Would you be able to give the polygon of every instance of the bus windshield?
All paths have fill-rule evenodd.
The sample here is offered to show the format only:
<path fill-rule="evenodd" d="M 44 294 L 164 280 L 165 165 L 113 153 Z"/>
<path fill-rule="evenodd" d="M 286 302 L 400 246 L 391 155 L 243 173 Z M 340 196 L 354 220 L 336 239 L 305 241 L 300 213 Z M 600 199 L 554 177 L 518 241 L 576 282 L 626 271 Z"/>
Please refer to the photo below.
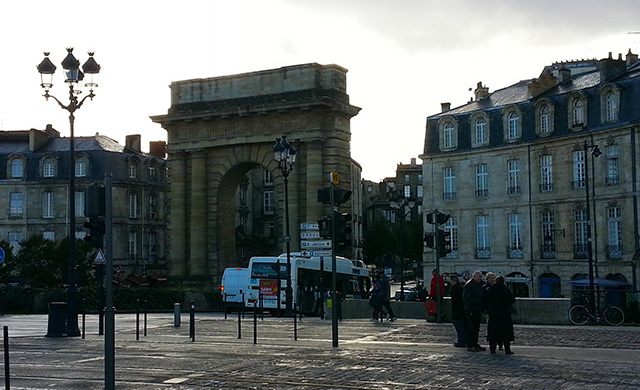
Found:
<path fill-rule="evenodd" d="M 251 273 L 251 278 L 258 279 L 266 278 L 273 279 L 285 279 L 287 276 L 287 264 L 281 262 L 279 276 L 277 270 L 278 266 L 277 263 L 260 263 L 256 262 L 252 264 Z"/>

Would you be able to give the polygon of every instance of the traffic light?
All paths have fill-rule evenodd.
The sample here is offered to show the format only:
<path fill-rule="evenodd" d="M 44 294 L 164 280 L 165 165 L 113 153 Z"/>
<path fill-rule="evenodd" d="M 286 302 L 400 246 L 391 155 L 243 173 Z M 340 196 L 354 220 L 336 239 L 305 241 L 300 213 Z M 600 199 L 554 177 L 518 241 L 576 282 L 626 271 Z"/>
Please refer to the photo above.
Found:
<path fill-rule="evenodd" d="M 85 216 L 90 217 L 88 218 L 103 217 L 105 214 L 105 190 L 104 186 L 101 186 L 96 183 L 92 183 L 91 185 L 86 188 L 84 193 L 85 199 L 84 205 L 85 209 Z"/>
<path fill-rule="evenodd" d="M 337 246 L 347 246 L 351 245 L 351 240 L 349 236 L 352 232 L 352 228 L 350 223 L 352 218 L 351 214 L 347 213 L 342 213 L 334 212 L 335 222 L 335 242 Z"/>
<path fill-rule="evenodd" d="M 435 248 L 434 233 L 429 232 L 431 233 L 426 233 L 423 240 L 428 248 L 432 248 L 433 249 Z"/>
<path fill-rule="evenodd" d="M 437 229 L 437 245 L 438 257 L 445 257 L 447 254 L 452 252 L 451 239 L 451 230 L 445 230 Z"/>
<path fill-rule="evenodd" d="M 450 217 L 450 215 L 449 214 L 445 214 L 436 210 L 436 211 L 427 214 L 427 222 L 430 224 L 442 225 L 446 223 Z"/>
<path fill-rule="evenodd" d="M 338 205 L 342 204 L 346 202 L 351 198 L 352 192 L 341 188 L 334 185 L 333 197 L 334 205 Z M 317 198 L 318 202 L 325 204 L 331 204 L 331 193 L 332 187 L 328 187 L 326 188 L 317 190 Z"/>
<path fill-rule="evenodd" d="M 326 216 L 319 220 L 318 219 L 319 233 L 322 238 L 330 238 L 332 237 L 331 232 L 331 218 L 330 216 Z"/>
<path fill-rule="evenodd" d="M 103 237 L 105 233 L 105 223 L 103 217 L 91 217 L 88 221 L 84 223 L 84 227 L 89 230 L 89 234 L 84 237 L 84 240 L 90 243 L 94 248 L 101 249 L 103 246 Z"/>

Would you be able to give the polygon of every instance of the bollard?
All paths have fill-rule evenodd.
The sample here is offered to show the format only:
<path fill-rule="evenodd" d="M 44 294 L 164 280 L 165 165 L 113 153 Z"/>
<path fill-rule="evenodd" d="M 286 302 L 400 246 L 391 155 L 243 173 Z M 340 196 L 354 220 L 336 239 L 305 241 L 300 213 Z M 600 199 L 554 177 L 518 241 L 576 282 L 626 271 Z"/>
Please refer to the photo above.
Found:
<path fill-rule="evenodd" d="M 48 329 L 45 337 L 67 337 L 66 330 L 67 303 L 65 302 L 50 302 L 49 306 Z"/>
<path fill-rule="evenodd" d="M 144 302 L 144 332 L 143 334 L 146 338 L 147 334 L 147 316 L 148 302 L 146 299 Z"/>
<path fill-rule="evenodd" d="M 238 339 L 241 339 L 241 312 L 242 311 L 238 310 Z"/>
<path fill-rule="evenodd" d="M 81 338 L 84 339 L 85 339 L 85 332 L 86 318 L 86 314 L 83 309 L 82 318 L 82 333 Z"/>
<path fill-rule="evenodd" d="M 175 303 L 174 306 L 174 327 L 180 327 L 180 303 Z"/>
<path fill-rule="evenodd" d="M 139 340 L 140 332 L 140 316 L 139 299 L 137 302 L 138 304 L 136 310 L 136 340 Z"/>
<path fill-rule="evenodd" d="M 5 383 L 5 389 L 8 390 L 10 389 L 10 379 L 9 358 L 9 354 L 8 331 L 8 326 L 4 326 L 3 328 L 4 340 L 3 344 L 4 346 L 4 361 Z"/>
<path fill-rule="evenodd" d="M 193 343 L 195 340 L 195 305 L 194 301 L 191 301 L 190 306 L 190 336 Z"/>
<path fill-rule="evenodd" d="M 254 302 L 254 342 L 252 343 L 257 344 L 257 302 Z"/>
<path fill-rule="evenodd" d="M 264 320 L 264 312 L 263 299 L 263 295 L 261 292 L 259 295 L 259 301 L 261 317 L 261 320 Z"/>
<path fill-rule="evenodd" d="M 293 315 L 294 323 L 294 341 L 297 341 L 297 308 L 295 304 L 294 305 L 294 311 Z"/>
<path fill-rule="evenodd" d="M 228 317 L 227 308 L 227 296 L 226 292 L 224 293 L 223 294 L 223 307 L 224 317 L 225 321 Z"/>

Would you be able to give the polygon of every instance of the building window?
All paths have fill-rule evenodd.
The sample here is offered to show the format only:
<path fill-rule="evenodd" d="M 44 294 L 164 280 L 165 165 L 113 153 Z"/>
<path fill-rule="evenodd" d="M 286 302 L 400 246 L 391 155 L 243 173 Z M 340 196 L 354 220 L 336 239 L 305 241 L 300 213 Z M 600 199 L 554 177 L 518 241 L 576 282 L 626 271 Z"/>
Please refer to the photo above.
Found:
<path fill-rule="evenodd" d="M 420 185 L 416 187 L 417 191 L 417 198 L 422 198 L 423 196 L 423 186 Z"/>
<path fill-rule="evenodd" d="M 552 155 L 545 155 L 540 157 L 541 175 L 541 179 L 540 192 L 549 192 L 553 191 L 553 180 L 552 159 Z"/>
<path fill-rule="evenodd" d="M 447 122 L 444 126 L 443 131 L 443 146 L 446 150 L 447 149 L 455 147 L 455 129 L 454 125 L 450 122 Z"/>
<path fill-rule="evenodd" d="M 84 205 L 85 205 L 84 192 L 80 191 L 76 191 L 75 194 L 75 216 L 78 217 L 84 217 L 85 208 Z"/>
<path fill-rule="evenodd" d="M 23 193 L 15 192 L 10 193 L 10 203 L 9 218 L 22 218 L 23 214 Z"/>
<path fill-rule="evenodd" d="M 157 215 L 157 195 L 155 194 L 149 194 L 148 201 L 148 218 L 151 219 L 156 219 Z"/>
<path fill-rule="evenodd" d="M 24 163 L 22 159 L 18 158 L 15 158 L 11 160 L 11 178 L 22 178 L 24 174 Z"/>
<path fill-rule="evenodd" d="M 583 150 L 579 151 L 573 151 L 573 176 L 572 189 L 585 189 L 585 164 L 584 157 L 585 159 L 585 154 Z"/>
<path fill-rule="evenodd" d="M 403 188 L 404 197 L 406 198 L 410 198 L 411 196 L 411 186 L 409 185 L 405 185 Z"/>
<path fill-rule="evenodd" d="M 264 169 L 263 172 L 263 185 L 266 186 L 272 186 L 273 184 L 273 176 L 270 170 Z"/>
<path fill-rule="evenodd" d="M 478 118 L 475 123 L 475 140 L 477 145 L 481 145 L 486 144 L 487 140 L 486 129 L 486 120 L 483 118 Z"/>
<path fill-rule="evenodd" d="M 272 221 L 265 221 L 264 224 L 264 236 L 267 237 L 274 237 L 275 235 L 275 223 Z"/>
<path fill-rule="evenodd" d="M 129 163 L 128 168 L 129 178 L 134 179 L 137 177 L 137 163 L 132 161 L 132 162 Z"/>
<path fill-rule="evenodd" d="M 487 164 L 478 164 L 475 166 L 476 174 L 476 190 L 475 194 L 476 198 L 481 198 L 488 197 L 488 171 Z"/>
<path fill-rule="evenodd" d="M 56 173 L 56 163 L 54 159 L 50 157 L 48 157 L 44 159 L 42 167 L 43 169 L 42 171 L 43 177 L 55 177 Z"/>
<path fill-rule="evenodd" d="M 264 191 L 263 194 L 263 205 L 264 215 L 275 215 L 274 194 L 275 196 L 274 191 Z"/>
<path fill-rule="evenodd" d="M 509 258 L 523 258 L 522 231 L 522 218 L 520 214 L 511 214 L 508 216 L 509 222 L 509 245 L 508 250 Z"/>
<path fill-rule="evenodd" d="M 541 249 L 541 255 L 542 259 L 551 259 L 555 258 L 555 216 L 553 212 L 541 212 L 541 226 L 543 242 Z"/>
<path fill-rule="evenodd" d="M 409 174 L 405 174 L 404 177 L 404 182 L 409 182 L 410 180 L 410 176 Z"/>
<path fill-rule="evenodd" d="M 421 173 L 417 175 L 418 181 L 420 183 L 424 182 L 423 181 L 423 176 Z"/>
<path fill-rule="evenodd" d="M 508 173 L 507 194 L 512 195 L 519 194 L 521 193 L 520 178 L 520 167 L 519 160 L 507 160 Z"/>
<path fill-rule="evenodd" d="M 138 198 L 137 193 L 132 192 L 130 193 L 129 194 L 129 218 L 133 219 L 138 218 Z"/>
<path fill-rule="evenodd" d="M 45 191 L 47 192 L 43 192 L 42 205 L 42 218 L 54 218 L 54 203 L 53 192 L 49 191 Z"/>
<path fill-rule="evenodd" d="M 512 110 L 508 115 L 508 127 L 507 140 L 515 140 L 520 138 L 520 134 L 519 117 L 518 113 Z"/>
<path fill-rule="evenodd" d="M 610 145 L 605 148 L 606 161 L 606 165 L 607 169 L 605 181 L 608 186 L 618 185 L 620 181 L 619 152 L 619 145 Z"/>
<path fill-rule="evenodd" d="M 476 258 L 481 259 L 486 259 L 490 258 L 490 235 L 489 216 L 476 216 L 476 247 L 475 254 Z"/>
<path fill-rule="evenodd" d="M 88 161 L 86 157 L 77 157 L 75 161 L 75 176 L 78 177 L 85 177 L 87 176 L 88 168 Z"/>
<path fill-rule="evenodd" d="M 610 259 L 622 259 L 622 216 L 620 207 L 611 207 L 607 209 L 608 221 L 608 235 L 607 256 Z"/>
<path fill-rule="evenodd" d="M 457 258 L 458 246 L 458 235 L 457 218 L 453 217 L 450 217 L 444 226 L 443 225 L 444 230 L 450 232 L 450 236 L 451 240 L 450 242 L 451 248 L 451 253 L 446 256 L 448 258 Z"/>
<path fill-rule="evenodd" d="M 155 165 L 151 164 L 148 167 L 148 180 L 151 181 L 156 181 L 157 179 L 157 169 Z"/>
<path fill-rule="evenodd" d="M 51 231 L 46 231 L 42 233 L 42 237 L 46 240 L 53 241 L 55 242 L 55 232 Z"/>
<path fill-rule="evenodd" d="M 618 109 L 619 103 L 618 105 L 619 99 L 618 94 L 616 90 L 608 90 L 604 95 L 604 104 L 605 110 L 604 108 L 603 122 L 607 123 L 614 122 L 618 121 Z"/>
<path fill-rule="evenodd" d="M 543 134 L 547 134 L 551 132 L 551 118 L 550 111 L 548 105 L 543 105 L 540 110 L 540 133 Z"/>
<path fill-rule="evenodd" d="M 586 213 L 586 210 L 575 210 L 574 213 L 575 240 L 574 249 L 574 258 L 581 259 L 586 259 L 588 256 L 588 243 L 587 239 L 588 233 L 588 225 Z"/>
<path fill-rule="evenodd" d="M 456 183 L 455 168 L 444 168 L 443 171 L 444 190 L 443 195 L 444 200 L 452 200 L 456 199 Z"/>
<path fill-rule="evenodd" d="M 137 232 L 129 232 L 128 241 L 128 251 L 129 259 L 135 261 L 137 257 Z"/>
<path fill-rule="evenodd" d="M 570 105 L 571 109 L 571 113 L 570 117 L 572 120 L 572 124 L 571 122 L 572 127 L 585 127 L 585 103 L 583 98 L 579 97 L 575 97 Z"/>

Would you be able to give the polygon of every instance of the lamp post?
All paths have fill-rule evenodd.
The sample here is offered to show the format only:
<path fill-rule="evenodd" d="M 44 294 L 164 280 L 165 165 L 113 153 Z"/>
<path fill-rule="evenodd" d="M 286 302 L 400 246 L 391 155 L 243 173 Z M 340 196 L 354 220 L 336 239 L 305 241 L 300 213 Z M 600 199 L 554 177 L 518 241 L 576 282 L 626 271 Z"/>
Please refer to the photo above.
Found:
<path fill-rule="evenodd" d="M 287 140 L 284 134 L 281 138 L 277 138 L 273 149 L 275 155 L 275 159 L 282 174 L 284 179 L 285 203 L 285 233 L 284 240 L 286 244 L 287 260 L 287 277 L 285 295 L 286 304 L 285 315 L 288 317 L 292 315 L 292 307 L 293 293 L 291 283 L 290 245 L 291 241 L 290 231 L 289 210 L 288 183 L 288 178 L 293 169 L 295 163 L 296 153 L 296 149 Z M 278 277 L 278 289 L 280 289 L 280 280 Z M 278 290 L 278 296 L 281 294 Z"/>
<path fill-rule="evenodd" d="M 405 292 L 405 274 L 404 274 L 406 263 L 405 265 L 404 246 L 404 241 L 403 239 L 406 233 L 405 230 L 405 222 L 407 215 L 411 214 L 414 207 L 416 203 L 413 198 L 398 197 L 390 203 L 391 207 L 397 210 L 401 218 L 401 222 L 402 230 L 400 246 L 401 266 L 401 279 L 400 300 L 403 301 L 405 300 L 404 290 Z M 405 205 L 409 207 L 409 211 L 405 213 L 404 209 Z"/>
<path fill-rule="evenodd" d="M 67 336 L 80 336 L 78 325 L 78 309 L 77 305 L 78 297 L 75 244 L 75 177 L 74 112 L 80 108 L 88 97 L 91 101 L 95 95 L 92 89 L 98 86 L 94 79 L 101 69 L 93 57 L 93 52 L 88 53 L 89 57 L 80 70 L 80 62 L 72 55 L 73 48 L 67 48 L 67 55 L 61 64 L 64 70 L 65 82 L 69 84 L 69 104 L 65 105 L 57 98 L 48 92 L 53 85 L 53 77 L 56 67 L 49 58 L 49 52 L 44 53 L 45 57 L 37 67 L 41 77 L 41 86 L 45 91 L 44 96 L 46 100 L 53 98 L 61 108 L 69 112 L 70 131 L 69 144 L 69 166 L 68 211 L 69 215 L 68 236 L 69 243 L 68 274 L 68 285 L 66 294 L 67 302 L 67 313 L 66 332 Z M 89 94 L 79 101 L 79 96 L 82 92 L 82 81 L 90 90 Z M 84 81 L 85 74 L 89 79 Z"/>
<path fill-rule="evenodd" d="M 589 303 L 591 311 L 595 311 L 594 273 L 594 265 L 593 256 L 591 216 L 590 208 L 589 185 L 589 173 L 587 151 L 591 149 L 591 154 L 592 158 L 597 158 L 602 154 L 598 146 L 588 142 L 584 141 L 583 147 L 584 151 L 585 171 L 585 183 L 586 205 L 587 235 L 587 244 L 589 276 Z"/>

